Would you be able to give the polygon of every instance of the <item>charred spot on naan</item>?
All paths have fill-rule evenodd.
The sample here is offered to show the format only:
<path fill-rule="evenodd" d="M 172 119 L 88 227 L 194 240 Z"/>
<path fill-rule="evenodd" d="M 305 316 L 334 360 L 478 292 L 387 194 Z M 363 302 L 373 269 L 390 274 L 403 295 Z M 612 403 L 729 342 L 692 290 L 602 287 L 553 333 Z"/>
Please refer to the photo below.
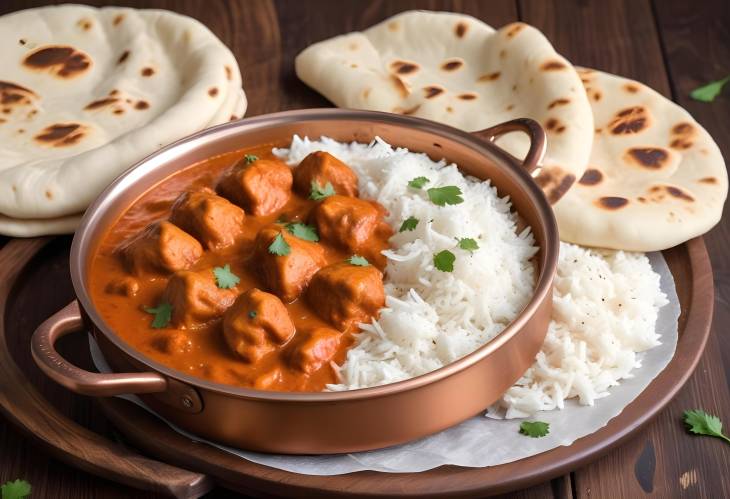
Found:
<path fill-rule="evenodd" d="M 650 115 L 648 109 L 642 106 L 633 106 L 619 111 L 608 126 L 611 133 L 615 135 L 627 135 L 639 133 L 648 128 L 650 124 Z"/>
<path fill-rule="evenodd" d="M 498 80 L 501 75 L 500 71 L 496 71 L 491 73 L 482 75 L 478 77 L 477 82 L 485 82 Z"/>
<path fill-rule="evenodd" d="M 718 183 L 718 179 L 715 177 L 710 176 L 708 177 L 704 177 L 698 180 L 698 182 L 706 184 L 716 184 Z"/>
<path fill-rule="evenodd" d="M 451 58 L 453 59 L 448 59 L 443 62 L 440 67 L 444 71 L 455 71 L 459 69 L 464 65 L 464 61 L 459 58 Z"/>
<path fill-rule="evenodd" d="M 423 88 L 424 94 L 426 99 L 431 99 L 445 92 L 445 89 L 439 86 L 435 85 L 431 85 Z"/>
<path fill-rule="evenodd" d="M 154 75 L 155 71 L 152 67 L 147 66 L 147 67 L 142 68 L 140 72 L 143 77 L 150 77 Z"/>
<path fill-rule="evenodd" d="M 519 22 L 515 22 L 517 23 L 512 23 L 501 29 L 505 32 L 506 37 L 510 39 L 513 38 L 521 31 L 526 27 L 526 24 Z"/>
<path fill-rule="evenodd" d="M 634 94 L 639 92 L 640 88 L 639 86 L 633 83 L 626 83 L 623 87 L 623 88 L 626 92 Z"/>
<path fill-rule="evenodd" d="M 538 175 L 535 177 L 535 181 L 545 194 L 548 200 L 551 204 L 557 202 L 570 188 L 576 180 L 575 175 L 567 172 L 558 166 L 548 166 L 542 168 Z"/>
<path fill-rule="evenodd" d="M 599 207 L 608 210 L 617 210 L 622 208 L 629 204 L 629 200 L 623 197 L 615 196 L 606 196 L 596 199 L 595 204 Z"/>
<path fill-rule="evenodd" d="M 390 67 L 392 71 L 400 75 L 409 75 L 416 72 L 420 69 L 419 65 L 415 63 L 401 60 L 396 60 L 390 63 Z"/>
<path fill-rule="evenodd" d="M 144 110 L 149 109 L 150 105 L 147 101 L 141 100 L 140 100 L 135 103 L 135 109 L 140 110 Z"/>
<path fill-rule="evenodd" d="M 215 98 L 219 93 L 219 89 L 215 86 L 208 89 L 208 95 L 213 98 Z"/>
<path fill-rule="evenodd" d="M 124 63 L 128 58 L 130 54 L 130 52 L 129 50 L 125 50 L 120 56 L 117 61 L 117 64 L 120 65 Z"/>
<path fill-rule="evenodd" d="M 227 81 L 231 81 L 233 77 L 233 75 L 232 69 L 229 65 L 225 65 L 224 68 L 225 73 Z"/>
<path fill-rule="evenodd" d="M 669 145 L 672 149 L 683 150 L 691 148 L 694 143 L 692 139 L 693 139 L 697 132 L 694 126 L 690 123 L 686 122 L 682 122 L 674 126 L 671 130 L 671 136 Z"/>
<path fill-rule="evenodd" d="M 665 149 L 658 147 L 634 147 L 628 149 L 624 156 L 624 160 L 629 164 L 652 170 L 659 170 L 670 164 L 671 160 L 671 152 Z"/>
<path fill-rule="evenodd" d="M 540 71 L 554 71 L 561 70 L 567 68 L 566 64 L 558 60 L 548 60 L 543 63 L 540 67 Z"/>
<path fill-rule="evenodd" d="M 115 16 L 112 22 L 113 26 L 118 26 L 124 19 L 124 14 L 117 14 L 119 15 Z"/>
<path fill-rule="evenodd" d="M 460 21 L 454 26 L 454 31 L 455 35 L 459 38 L 463 38 L 467 32 L 468 30 L 468 25 L 466 22 Z"/>
<path fill-rule="evenodd" d="M 593 186 L 599 184 L 603 179 L 603 175 L 601 171 L 595 168 L 588 168 L 581 177 L 578 181 L 579 184 L 586 186 Z"/>
<path fill-rule="evenodd" d="M 545 123 L 546 130 L 550 132 L 561 133 L 565 131 L 566 127 L 565 125 L 561 123 L 558 119 L 554 118 L 549 118 Z"/>
<path fill-rule="evenodd" d="M 23 65 L 27 68 L 40 71 L 47 71 L 60 78 L 69 79 L 79 76 L 90 68 L 92 64 L 91 58 L 85 53 L 70 46 L 62 45 L 55 45 L 41 47 L 28 54 L 23 60 Z"/>
<path fill-rule="evenodd" d="M 666 199 L 667 195 L 680 200 L 691 203 L 695 201 L 694 197 L 680 188 L 672 185 L 654 185 L 648 189 L 648 199 L 653 202 L 660 202 Z"/>
<path fill-rule="evenodd" d="M 84 107 L 84 110 L 94 110 L 106 107 L 116 103 L 120 100 L 115 97 L 107 97 L 105 98 L 99 99 L 91 102 Z"/>
<path fill-rule="evenodd" d="M 81 18 L 77 23 L 77 24 L 82 30 L 87 31 L 91 30 L 93 26 L 93 24 L 91 20 L 85 18 Z"/>
<path fill-rule="evenodd" d="M 468 92 L 457 95 L 457 98 L 463 100 L 474 100 L 478 98 L 478 94 L 477 94 L 473 92 Z"/>
<path fill-rule="evenodd" d="M 9 109 L 12 111 L 12 107 L 20 107 L 33 104 L 33 100 L 38 97 L 32 90 L 14 83 L 6 81 L 0 81 L 0 103 L 4 109 Z M 4 114 L 10 114 L 9 112 Z"/>
<path fill-rule="evenodd" d="M 77 144 L 87 133 L 87 127 L 78 123 L 58 123 L 46 127 L 34 137 L 35 141 L 42 145 L 54 147 L 65 147 Z"/>
<path fill-rule="evenodd" d="M 558 106 L 561 106 L 566 105 L 570 103 L 570 99 L 566 98 L 559 98 L 557 99 L 552 101 L 548 106 L 548 110 L 550 110 Z"/>

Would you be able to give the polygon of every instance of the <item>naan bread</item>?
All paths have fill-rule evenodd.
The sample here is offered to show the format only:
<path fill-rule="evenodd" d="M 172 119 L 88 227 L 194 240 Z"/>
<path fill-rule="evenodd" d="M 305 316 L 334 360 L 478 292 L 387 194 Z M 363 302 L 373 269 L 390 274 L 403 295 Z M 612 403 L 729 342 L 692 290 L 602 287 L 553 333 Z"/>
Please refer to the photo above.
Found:
<path fill-rule="evenodd" d="M 4 49 L 0 79 L 0 215 L 16 219 L 31 219 L 27 227 L 40 227 L 39 219 L 48 219 L 49 224 L 59 228 L 58 220 L 72 220 L 67 216 L 79 213 L 119 174 L 139 160 L 164 145 L 208 126 L 242 117 L 246 106 L 238 66 L 231 52 L 204 26 L 196 20 L 167 11 L 64 5 L 27 10 L 0 17 L 0 36 Z"/>
<path fill-rule="evenodd" d="M 439 12 L 409 11 L 391 18 L 362 32 L 354 32 L 317 43 L 304 50 L 296 59 L 296 73 L 304 82 L 321 93 L 339 107 L 376 110 L 417 116 L 441 122 L 469 131 L 476 131 L 519 117 L 530 117 L 541 123 L 548 133 L 548 148 L 538 180 L 552 201 L 558 200 L 585 170 L 593 137 L 593 122 L 589 104 L 577 73 L 537 29 L 522 23 L 510 24 L 497 31 L 478 20 L 466 15 Z M 528 141 L 523 134 L 509 134 L 497 143 L 520 158 L 526 153 Z"/>
<path fill-rule="evenodd" d="M 580 180 L 554 207 L 562 240 L 588 246 L 637 251 L 653 251 L 669 248 L 708 231 L 720 220 L 728 188 L 727 172 L 720 150 L 707 132 L 682 108 L 641 83 L 595 70 L 581 69 L 580 73 L 592 106 L 596 130 L 588 168 Z"/>

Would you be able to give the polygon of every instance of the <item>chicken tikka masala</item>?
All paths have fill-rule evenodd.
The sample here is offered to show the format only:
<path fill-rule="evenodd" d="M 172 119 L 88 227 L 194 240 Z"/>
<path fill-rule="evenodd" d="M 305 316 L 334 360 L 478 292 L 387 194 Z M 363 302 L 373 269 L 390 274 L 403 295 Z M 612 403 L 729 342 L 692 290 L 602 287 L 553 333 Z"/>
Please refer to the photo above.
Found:
<path fill-rule="evenodd" d="M 385 210 L 379 203 L 358 198 L 358 178 L 351 168 L 327 152 L 313 152 L 293 169 L 272 154 L 270 146 L 214 157 L 176 173 L 146 192 L 113 224 L 97 248 L 90 267 L 89 282 L 92 298 L 103 319 L 122 339 L 152 359 L 188 374 L 230 385 L 282 391 L 320 391 L 337 380 L 336 365 L 343 362 L 361 323 L 373 320 L 384 305 L 383 272 L 386 261 L 382 254 L 393 231 L 384 220 Z"/>

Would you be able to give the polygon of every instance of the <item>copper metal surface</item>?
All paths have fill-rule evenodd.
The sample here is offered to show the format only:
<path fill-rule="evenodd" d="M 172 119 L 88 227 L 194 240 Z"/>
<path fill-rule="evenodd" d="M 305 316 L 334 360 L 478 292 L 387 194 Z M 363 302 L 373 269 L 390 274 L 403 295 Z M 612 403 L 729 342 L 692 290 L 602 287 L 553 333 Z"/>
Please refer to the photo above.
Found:
<path fill-rule="evenodd" d="M 350 452 L 394 445 L 445 429 L 484 410 L 521 376 L 531 364 L 544 339 L 551 313 L 552 283 L 557 264 L 559 245 L 556 223 L 549 204 L 528 173 L 543 155 L 545 135 L 536 123 L 521 119 L 482 132 L 489 138 L 517 130 L 530 134 L 532 143 L 524 169 L 517 160 L 491 143 L 447 126 L 416 118 L 375 112 L 330 109 L 284 112 L 225 124 L 204 131 L 169 146 L 147 158 L 118 178 L 88 209 L 71 247 L 71 274 L 81 313 L 115 372 L 138 372 L 133 375 L 99 375 L 85 372 L 66 363 L 52 347 L 55 337 L 80 325 L 72 308 L 48 320 L 33 336 L 34 359 L 49 376 L 75 392 L 100 395 L 134 392 L 129 385 L 106 382 L 107 376 L 128 376 L 125 381 L 156 390 L 165 382 L 166 391 L 142 396 L 145 401 L 171 422 L 198 435 L 244 449 L 283 453 L 331 453 Z M 516 211 L 532 229 L 540 250 L 535 258 L 539 270 L 534 295 L 519 316 L 491 342 L 455 362 L 433 372 L 411 379 L 379 387 L 341 392 L 321 393 L 268 392 L 222 385 L 186 375 L 149 359 L 129 346 L 112 331 L 94 309 L 86 288 L 88 262 L 106 229 L 146 190 L 182 167 L 225 152 L 268 143 L 285 143 L 295 134 L 317 138 L 325 135 L 339 141 L 369 142 L 377 136 L 394 145 L 457 163 L 464 173 L 492 181 L 502 195 L 509 195 Z M 192 411 L 187 397 L 198 398 Z"/>

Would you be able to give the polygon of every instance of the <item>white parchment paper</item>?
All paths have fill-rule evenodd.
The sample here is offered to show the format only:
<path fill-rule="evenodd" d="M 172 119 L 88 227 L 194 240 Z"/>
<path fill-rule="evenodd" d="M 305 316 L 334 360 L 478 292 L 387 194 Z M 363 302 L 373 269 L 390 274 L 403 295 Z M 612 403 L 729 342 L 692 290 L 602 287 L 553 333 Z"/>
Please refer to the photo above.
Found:
<path fill-rule="evenodd" d="M 641 393 L 666 366 L 674 355 L 678 339 L 678 321 L 680 307 L 672 276 L 661 253 L 648 253 L 652 267 L 661 277 L 661 287 L 670 302 L 660 310 L 656 328 L 661 337 L 661 345 L 641 354 L 642 367 L 633 371 L 633 377 L 622 381 L 620 385 L 610 390 L 610 396 L 597 400 L 594 406 L 581 406 L 572 400 L 567 402 L 563 410 L 541 412 L 533 418 L 550 423 L 550 434 L 542 438 L 529 438 L 518 433 L 520 420 L 499 420 L 478 416 L 437 434 L 395 447 L 379 450 L 342 455 L 316 456 L 297 456 L 275 455 L 244 451 L 217 444 L 194 436 L 167 422 L 176 431 L 196 441 L 205 442 L 245 459 L 264 465 L 296 473 L 315 475 L 334 475 L 369 470 L 383 472 L 420 472 L 444 465 L 455 465 L 467 467 L 483 467 L 504 464 L 570 444 L 582 437 L 593 433 L 603 427 Z M 89 335 L 92 358 L 100 372 L 110 372 L 109 368 L 93 338 Z M 153 413 L 140 399 L 134 396 L 122 396 Z"/>

